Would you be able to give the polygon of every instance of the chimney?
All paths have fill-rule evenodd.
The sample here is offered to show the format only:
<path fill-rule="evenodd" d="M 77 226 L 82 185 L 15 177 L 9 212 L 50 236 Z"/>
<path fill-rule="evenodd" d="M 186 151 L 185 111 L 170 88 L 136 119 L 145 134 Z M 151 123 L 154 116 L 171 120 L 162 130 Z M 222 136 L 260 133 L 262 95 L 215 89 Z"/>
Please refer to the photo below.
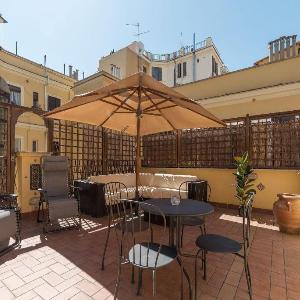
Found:
<path fill-rule="evenodd" d="M 77 68 L 73 73 L 73 77 L 75 80 L 79 80 L 78 79 L 79 70 Z"/>
<path fill-rule="evenodd" d="M 73 66 L 71 65 L 69 65 L 69 77 L 72 77 L 73 75 Z"/>

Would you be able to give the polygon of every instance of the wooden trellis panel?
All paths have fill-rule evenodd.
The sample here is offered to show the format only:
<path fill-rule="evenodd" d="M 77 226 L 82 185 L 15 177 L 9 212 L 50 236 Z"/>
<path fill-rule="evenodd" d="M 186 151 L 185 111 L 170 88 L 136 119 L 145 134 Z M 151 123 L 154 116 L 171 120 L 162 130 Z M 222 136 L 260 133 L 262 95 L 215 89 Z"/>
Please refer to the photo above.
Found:
<path fill-rule="evenodd" d="M 98 128 L 94 126 L 90 125 L 66 121 L 54 120 L 53 137 L 53 142 L 58 143 L 60 155 L 64 155 L 68 157 L 70 162 L 70 168 L 71 172 L 70 176 L 70 180 L 85 178 L 92 175 L 103 174 L 102 163 L 102 128 Z"/>
<path fill-rule="evenodd" d="M 264 116 L 251 118 L 250 129 L 250 147 L 249 151 L 253 165 L 257 168 L 276 168 L 274 169 L 282 168 L 287 169 L 300 167 L 300 123 L 299 114 L 296 113 L 292 114 L 285 114 Z"/>
<path fill-rule="evenodd" d="M 136 141 L 134 136 L 126 135 L 128 134 L 123 134 L 105 129 L 106 139 L 105 138 L 106 146 L 106 155 L 107 173 L 111 174 L 114 173 L 130 173 L 134 172 L 135 168 L 136 146 Z"/>
<path fill-rule="evenodd" d="M 234 122 L 228 123 L 226 128 L 219 128 L 199 129 L 185 130 L 181 132 L 181 136 L 179 152 L 179 167 L 203 167 L 210 168 L 214 167 L 221 168 L 228 168 L 233 167 L 233 157 L 241 154 L 245 151 L 246 141 L 246 133 L 244 123 L 244 121 L 236 121 Z"/>
<path fill-rule="evenodd" d="M 163 133 L 156 134 L 145 136 L 143 137 L 142 142 L 143 158 L 142 162 L 142 166 L 147 167 L 177 167 L 177 132 L 165 132 Z"/>
<path fill-rule="evenodd" d="M 4 193 L 8 191 L 8 172 L 10 156 L 9 149 L 10 138 L 9 134 L 8 119 L 8 108 L 0 106 L 0 193 Z"/>

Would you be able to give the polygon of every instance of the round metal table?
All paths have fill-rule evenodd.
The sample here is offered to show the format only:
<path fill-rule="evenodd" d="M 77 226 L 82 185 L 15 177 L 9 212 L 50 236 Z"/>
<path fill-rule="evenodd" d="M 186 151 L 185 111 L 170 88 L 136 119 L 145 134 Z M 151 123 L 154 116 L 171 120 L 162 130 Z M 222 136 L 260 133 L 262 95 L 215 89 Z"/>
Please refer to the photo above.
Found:
<path fill-rule="evenodd" d="M 150 199 L 143 202 L 144 203 L 153 205 L 159 208 L 164 215 L 170 217 L 169 234 L 169 246 L 176 246 L 179 255 L 187 257 L 194 257 L 194 255 L 182 253 L 180 247 L 181 217 L 200 216 L 204 216 L 210 214 L 214 212 L 214 207 L 210 204 L 206 202 L 188 199 L 181 200 L 179 205 L 172 205 L 170 199 Z M 192 293 L 192 288 L 190 278 L 184 267 L 183 270 L 184 274 L 188 282 L 190 291 L 190 296 Z M 155 212 L 148 208 L 149 213 L 155 214 Z M 147 204 L 143 208 L 147 213 Z M 178 260 L 179 265 L 181 265 L 181 260 Z M 176 244 L 175 241 L 175 236 L 176 238 Z M 173 229 L 176 228 L 176 230 Z"/>
<path fill-rule="evenodd" d="M 172 205 L 170 199 L 150 199 L 143 202 L 145 203 L 153 205 L 157 207 L 162 211 L 164 215 L 170 217 L 169 236 L 169 242 L 170 246 L 176 246 L 179 250 L 180 246 L 180 231 L 181 227 L 180 222 L 181 217 L 196 216 L 204 216 L 210 214 L 214 212 L 214 208 L 211 204 L 206 202 L 188 199 L 181 200 L 180 205 Z M 174 238 L 174 233 L 176 237 L 176 243 L 175 245 Z M 144 209 L 147 211 L 147 206 L 145 205 Z M 176 226 L 176 232 L 174 229 Z"/>

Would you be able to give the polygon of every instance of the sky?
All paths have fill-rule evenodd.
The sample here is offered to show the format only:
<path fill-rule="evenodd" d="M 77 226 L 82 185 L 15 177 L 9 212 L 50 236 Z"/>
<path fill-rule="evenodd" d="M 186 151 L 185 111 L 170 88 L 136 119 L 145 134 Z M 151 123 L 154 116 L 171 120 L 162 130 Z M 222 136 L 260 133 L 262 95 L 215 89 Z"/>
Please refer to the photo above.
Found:
<path fill-rule="evenodd" d="M 18 43 L 18 54 L 39 63 L 43 63 L 44 54 L 47 54 L 47 66 L 63 73 L 63 64 L 71 64 L 86 76 L 97 72 L 98 60 L 103 56 L 108 54 L 112 49 L 117 50 L 129 44 L 135 39 L 136 28 L 125 24 L 140 22 L 142 31 L 150 31 L 140 37 L 145 46 L 145 49 L 153 53 L 168 53 L 177 50 L 180 46 L 192 44 L 193 35 L 195 31 L 197 42 L 211 36 L 224 62 L 231 71 L 250 66 L 257 60 L 268 55 L 268 42 L 284 35 L 300 34 L 300 21 L 299 17 L 300 1 L 296 0 L 212 0 L 206 1 L 198 0 L 150 0 L 113 0 L 109 1 L 99 0 L 56 0 L 46 1 L 32 0 L 22 1 L 2 0 L 0 12 L 9 23 L 0 25 L 0 46 L 14 53 L 16 40 Z"/>

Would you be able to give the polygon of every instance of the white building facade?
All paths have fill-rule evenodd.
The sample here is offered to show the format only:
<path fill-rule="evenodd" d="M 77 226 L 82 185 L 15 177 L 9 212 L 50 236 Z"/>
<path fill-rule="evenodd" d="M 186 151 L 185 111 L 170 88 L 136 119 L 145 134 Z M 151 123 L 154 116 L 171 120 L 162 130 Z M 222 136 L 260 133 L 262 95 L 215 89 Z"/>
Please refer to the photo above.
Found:
<path fill-rule="evenodd" d="M 99 71 L 103 70 L 113 75 L 115 68 L 118 68 L 120 76 L 117 78 L 122 79 L 127 76 L 129 76 L 138 71 L 143 71 L 168 86 L 172 87 L 200 80 L 220 75 L 228 71 L 222 60 L 218 51 L 211 38 L 210 37 L 196 44 L 195 39 L 193 45 L 182 47 L 177 51 L 165 54 L 154 54 L 144 49 L 144 45 L 140 42 L 134 42 L 128 46 L 100 59 L 99 64 Z M 126 50 L 136 54 L 136 68 L 132 68 L 132 66 L 135 62 L 130 61 L 131 68 L 126 70 L 126 64 L 124 61 L 120 61 L 120 57 L 127 59 L 130 55 L 121 55 L 122 51 Z"/>

